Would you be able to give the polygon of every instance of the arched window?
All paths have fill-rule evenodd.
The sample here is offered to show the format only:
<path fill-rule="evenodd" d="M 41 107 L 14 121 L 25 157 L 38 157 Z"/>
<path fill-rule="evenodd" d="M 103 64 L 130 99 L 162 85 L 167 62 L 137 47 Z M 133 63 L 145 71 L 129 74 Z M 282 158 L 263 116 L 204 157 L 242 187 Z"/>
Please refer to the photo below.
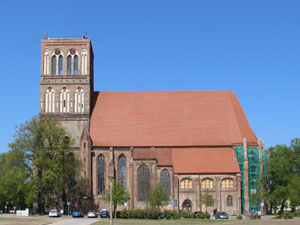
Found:
<path fill-rule="evenodd" d="M 105 192 L 105 167 L 106 169 L 105 164 L 105 159 L 103 155 L 101 153 L 98 157 L 98 194 L 104 194 Z"/>
<path fill-rule="evenodd" d="M 82 75 L 87 75 L 87 50 L 85 49 L 84 48 L 81 52 L 81 69 Z"/>
<path fill-rule="evenodd" d="M 191 212 L 192 210 L 192 202 L 188 199 L 187 199 L 183 202 L 182 207 L 182 209 L 185 211 Z"/>
<path fill-rule="evenodd" d="M 72 74 L 71 67 L 72 69 L 72 56 L 70 55 L 68 55 L 67 60 L 67 74 L 70 75 Z"/>
<path fill-rule="evenodd" d="M 70 106 L 69 97 L 69 92 L 67 88 L 66 90 L 65 86 L 60 92 L 60 112 L 63 113 L 68 113 L 69 111 L 69 107 L 70 109 L 69 104 Z"/>
<path fill-rule="evenodd" d="M 43 65 L 44 69 L 43 72 L 44 70 L 44 75 L 49 75 L 49 50 L 47 49 L 45 49 L 43 60 Z"/>
<path fill-rule="evenodd" d="M 52 75 L 56 75 L 56 57 L 54 54 L 52 57 Z"/>
<path fill-rule="evenodd" d="M 74 105 L 74 109 L 75 113 L 83 113 L 84 111 L 84 92 L 82 88 L 78 87 L 75 91 L 74 102 L 75 100 Z"/>
<path fill-rule="evenodd" d="M 55 94 L 54 90 L 50 87 L 46 90 L 45 95 L 45 112 L 48 113 L 48 112 L 50 113 L 54 113 L 55 111 Z"/>
<path fill-rule="evenodd" d="M 126 158 L 123 154 L 119 157 L 118 162 L 118 181 L 125 191 L 126 191 Z"/>
<path fill-rule="evenodd" d="M 212 189 L 214 184 L 213 185 L 213 180 L 211 179 L 204 179 L 204 181 L 203 179 L 201 183 L 202 189 Z"/>
<path fill-rule="evenodd" d="M 59 57 L 59 75 L 63 75 L 63 57 L 61 54 Z"/>
<path fill-rule="evenodd" d="M 230 194 L 227 198 L 226 205 L 229 206 L 233 206 L 233 198 Z"/>
<path fill-rule="evenodd" d="M 165 169 L 161 172 L 160 179 L 160 185 L 162 186 L 166 193 L 169 199 L 170 199 L 171 191 L 170 176 L 169 171 L 166 169 Z"/>
<path fill-rule="evenodd" d="M 76 54 L 74 57 L 74 75 L 78 75 L 78 57 Z"/>
<path fill-rule="evenodd" d="M 145 165 L 144 164 L 140 166 L 138 170 L 138 201 L 146 201 L 148 196 L 148 194 L 150 190 L 150 173 L 149 168 Z"/>
<path fill-rule="evenodd" d="M 192 189 L 192 180 L 188 178 L 184 178 L 186 179 L 181 180 L 180 185 L 181 189 Z"/>
<path fill-rule="evenodd" d="M 233 188 L 233 180 L 229 178 L 225 179 L 223 179 L 221 183 L 221 187 L 224 188 Z"/>

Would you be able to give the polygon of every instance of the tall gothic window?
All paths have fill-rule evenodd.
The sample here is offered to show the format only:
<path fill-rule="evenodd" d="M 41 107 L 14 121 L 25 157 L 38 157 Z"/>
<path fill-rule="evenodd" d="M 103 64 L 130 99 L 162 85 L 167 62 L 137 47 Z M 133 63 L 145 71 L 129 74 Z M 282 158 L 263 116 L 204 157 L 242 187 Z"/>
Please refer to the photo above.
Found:
<path fill-rule="evenodd" d="M 59 75 L 63 75 L 63 57 L 61 54 L 59 57 Z"/>
<path fill-rule="evenodd" d="M 105 192 L 105 159 L 103 155 L 101 153 L 98 157 L 98 194 L 104 194 Z"/>
<path fill-rule="evenodd" d="M 162 186 L 166 193 L 169 199 L 170 199 L 171 191 L 170 185 L 171 187 L 170 180 L 170 175 L 168 170 L 166 169 L 165 169 L 161 172 L 160 179 L 160 185 Z"/>
<path fill-rule="evenodd" d="M 48 112 L 50 113 L 54 113 L 55 111 L 55 94 L 54 90 L 50 87 L 46 90 L 45 95 L 45 112 L 48 113 Z"/>
<path fill-rule="evenodd" d="M 84 48 L 81 52 L 81 71 L 82 75 L 87 75 L 87 50 L 85 49 Z"/>
<path fill-rule="evenodd" d="M 62 113 L 66 113 L 70 112 L 70 101 L 69 90 L 64 87 L 60 92 L 60 112 Z"/>
<path fill-rule="evenodd" d="M 43 62 L 44 75 L 49 75 L 49 51 L 47 48 L 44 53 Z"/>
<path fill-rule="evenodd" d="M 74 75 L 78 75 L 78 57 L 76 54 L 74 57 Z"/>
<path fill-rule="evenodd" d="M 118 162 L 118 181 L 125 191 L 126 191 L 126 158 L 123 154 L 119 157 Z"/>
<path fill-rule="evenodd" d="M 74 109 L 75 113 L 83 113 L 84 111 L 84 93 L 83 89 L 79 87 L 75 91 L 74 102 L 75 100 L 74 105 Z"/>
<path fill-rule="evenodd" d="M 52 57 L 52 75 L 56 75 L 56 57 L 54 54 Z"/>
<path fill-rule="evenodd" d="M 227 198 L 226 205 L 229 206 L 233 206 L 233 198 L 230 194 Z"/>
<path fill-rule="evenodd" d="M 67 58 L 67 74 L 70 75 L 72 74 L 71 67 L 72 69 L 72 57 L 70 54 Z"/>
<path fill-rule="evenodd" d="M 138 170 L 138 201 L 146 201 L 148 196 L 148 194 L 150 190 L 150 173 L 149 168 L 145 165 L 144 164 L 140 166 Z"/>

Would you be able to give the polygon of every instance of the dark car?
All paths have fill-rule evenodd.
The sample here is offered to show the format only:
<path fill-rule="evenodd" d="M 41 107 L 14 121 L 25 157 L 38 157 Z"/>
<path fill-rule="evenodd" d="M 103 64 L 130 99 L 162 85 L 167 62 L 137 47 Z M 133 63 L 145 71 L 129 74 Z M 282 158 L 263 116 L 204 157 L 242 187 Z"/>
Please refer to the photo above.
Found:
<path fill-rule="evenodd" d="M 106 209 L 102 209 L 100 212 L 100 217 L 103 218 L 108 218 L 109 217 L 109 213 Z"/>
<path fill-rule="evenodd" d="M 72 216 L 73 217 L 83 217 L 83 213 L 79 210 L 74 210 Z"/>
<path fill-rule="evenodd" d="M 216 219 L 228 219 L 228 214 L 225 212 L 217 212 L 215 216 Z"/>

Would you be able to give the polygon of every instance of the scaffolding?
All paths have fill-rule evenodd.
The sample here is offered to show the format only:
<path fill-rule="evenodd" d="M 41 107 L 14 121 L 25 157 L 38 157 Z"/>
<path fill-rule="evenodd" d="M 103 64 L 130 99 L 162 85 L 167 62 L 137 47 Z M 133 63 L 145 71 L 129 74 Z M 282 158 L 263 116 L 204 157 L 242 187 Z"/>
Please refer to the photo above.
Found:
<path fill-rule="evenodd" d="M 253 209 L 257 211 L 260 211 L 260 202 L 258 202 L 258 198 L 251 198 L 250 196 L 255 194 L 259 195 L 260 193 L 260 168 L 259 149 L 257 148 L 249 147 L 251 148 L 247 148 L 248 166 L 248 175 L 249 183 L 248 181 L 249 186 L 248 191 L 249 189 L 249 207 L 248 211 L 251 211 Z M 245 211 L 245 196 L 244 189 L 245 191 L 244 183 L 245 185 L 244 176 L 244 147 L 242 146 L 238 146 L 234 147 L 241 172 L 241 212 L 244 213 Z"/>

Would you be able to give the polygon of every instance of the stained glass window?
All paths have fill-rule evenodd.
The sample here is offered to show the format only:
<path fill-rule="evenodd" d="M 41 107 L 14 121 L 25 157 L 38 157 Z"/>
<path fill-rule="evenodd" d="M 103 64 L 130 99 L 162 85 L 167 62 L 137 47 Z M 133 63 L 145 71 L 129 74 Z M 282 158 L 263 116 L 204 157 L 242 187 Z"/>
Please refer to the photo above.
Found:
<path fill-rule="evenodd" d="M 105 159 L 103 155 L 101 155 L 103 154 L 99 155 L 98 160 L 98 194 L 104 194 L 105 192 Z"/>
<path fill-rule="evenodd" d="M 125 191 L 126 191 L 126 157 L 123 155 L 122 154 L 119 158 L 118 163 L 118 181 Z"/>
<path fill-rule="evenodd" d="M 160 185 L 162 186 L 166 193 L 169 199 L 170 199 L 171 191 L 170 176 L 169 171 L 166 169 L 165 169 L 161 172 L 160 179 Z"/>

